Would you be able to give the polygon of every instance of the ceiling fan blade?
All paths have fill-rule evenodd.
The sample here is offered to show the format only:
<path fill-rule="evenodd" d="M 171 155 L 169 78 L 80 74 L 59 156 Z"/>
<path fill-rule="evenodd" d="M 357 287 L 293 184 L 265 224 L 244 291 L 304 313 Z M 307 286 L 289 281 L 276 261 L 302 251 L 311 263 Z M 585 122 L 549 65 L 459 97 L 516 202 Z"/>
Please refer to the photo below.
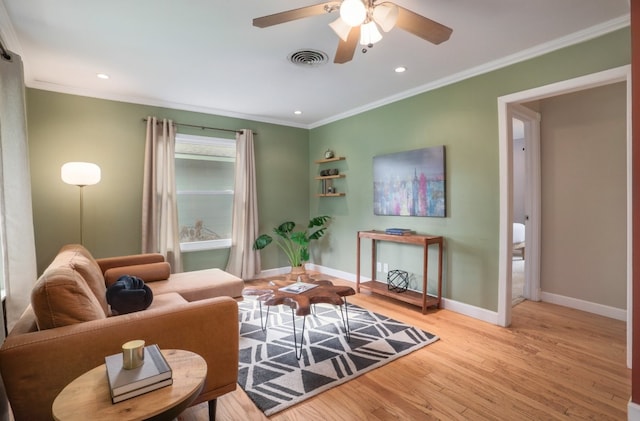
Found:
<path fill-rule="evenodd" d="M 339 5 L 339 3 L 335 1 L 332 1 L 291 10 L 274 14 L 253 19 L 253 26 L 263 28 L 303 18 L 324 14 L 336 10 Z"/>
<path fill-rule="evenodd" d="M 399 11 L 396 26 L 419 37 L 435 44 L 439 44 L 449 39 L 453 30 L 450 28 L 402 7 L 398 6 Z"/>
<path fill-rule="evenodd" d="M 338 64 L 342 64 L 348 62 L 352 60 L 360 37 L 360 27 L 358 26 L 352 28 L 347 38 L 347 42 L 340 39 L 336 53 L 334 59 L 334 63 Z"/>

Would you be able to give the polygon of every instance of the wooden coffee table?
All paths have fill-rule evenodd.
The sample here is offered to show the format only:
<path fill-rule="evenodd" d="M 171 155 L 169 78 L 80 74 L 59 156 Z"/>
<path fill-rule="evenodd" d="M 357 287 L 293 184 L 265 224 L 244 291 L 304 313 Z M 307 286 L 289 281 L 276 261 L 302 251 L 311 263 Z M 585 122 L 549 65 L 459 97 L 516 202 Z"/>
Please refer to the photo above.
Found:
<path fill-rule="evenodd" d="M 294 344 L 297 359 L 301 359 L 306 321 L 306 317 L 312 313 L 312 305 L 323 303 L 339 306 L 346 337 L 350 341 L 350 333 L 347 304 L 347 296 L 355 295 L 355 291 L 352 287 L 334 285 L 331 281 L 310 279 L 305 282 L 319 285 L 307 291 L 299 293 L 288 293 L 279 289 L 296 283 L 295 282 L 273 281 L 267 286 L 252 288 L 243 289 L 243 295 L 256 296 L 260 304 L 261 326 L 264 332 L 267 327 L 269 308 L 276 305 L 288 305 L 292 311 L 292 318 L 303 315 L 303 322 L 300 343 L 298 348 L 295 319 L 293 322 Z M 267 306 L 267 317 L 265 322 L 262 313 L 262 302 Z"/>
<path fill-rule="evenodd" d="M 105 364 L 103 364 L 89 371 L 77 378 L 64 388 L 56 398 L 52 406 L 52 415 L 55 420 L 145 420 L 149 419 L 162 420 L 174 419 L 189 406 L 202 390 L 207 372 L 207 365 L 204 359 L 199 355 L 189 351 L 179 350 L 161 350 L 172 370 L 173 384 L 139 396 L 114 404 L 111 401 Z"/>

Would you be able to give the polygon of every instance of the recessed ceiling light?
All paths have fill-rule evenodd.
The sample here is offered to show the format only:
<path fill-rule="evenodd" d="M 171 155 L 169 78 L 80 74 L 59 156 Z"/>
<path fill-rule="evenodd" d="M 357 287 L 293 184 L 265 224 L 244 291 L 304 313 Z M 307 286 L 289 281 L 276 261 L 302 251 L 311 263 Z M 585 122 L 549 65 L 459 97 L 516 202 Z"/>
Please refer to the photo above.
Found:
<path fill-rule="evenodd" d="M 298 110 L 297 110 L 293 112 L 295 113 L 293 114 L 298 115 L 302 115 L 302 111 Z"/>
<path fill-rule="evenodd" d="M 406 67 L 402 66 L 398 66 L 400 67 L 397 67 L 393 70 L 397 73 L 402 73 L 406 71 L 407 70 Z"/>
<path fill-rule="evenodd" d="M 99 73 L 96 75 L 99 79 L 103 79 L 106 80 L 110 78 L 109 75 L 108 75 L 104 73 Z"/>

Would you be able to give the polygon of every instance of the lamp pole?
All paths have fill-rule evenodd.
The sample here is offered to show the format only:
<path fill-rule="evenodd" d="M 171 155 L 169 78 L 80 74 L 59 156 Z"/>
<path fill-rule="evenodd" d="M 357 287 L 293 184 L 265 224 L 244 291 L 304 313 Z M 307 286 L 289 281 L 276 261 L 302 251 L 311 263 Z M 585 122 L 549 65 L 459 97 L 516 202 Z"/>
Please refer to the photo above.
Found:
<path fill-rule="evenodd" d="M 84 246 L 83 237 L 83 189 L 86 186 L 82 185 L 78 185 L 78 186 L 80 190 L 80 237 L 80 244 Z"/>

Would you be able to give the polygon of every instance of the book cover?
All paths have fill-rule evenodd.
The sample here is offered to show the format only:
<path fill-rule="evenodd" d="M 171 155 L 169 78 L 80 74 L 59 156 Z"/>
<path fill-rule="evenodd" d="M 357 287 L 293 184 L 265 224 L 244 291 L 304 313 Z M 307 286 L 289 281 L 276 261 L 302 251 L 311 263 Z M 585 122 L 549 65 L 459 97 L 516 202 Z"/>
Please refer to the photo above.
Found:
<path fill-rule="evenodd" d="M 289 285 L 285 287 L 279 288 L 280 291 L 296 294 L 298 294 L 309 290 L 318 286 L 317 284 L 306 283 L 302 282 L 296 282 L 296 283 Z"/>
<path fill-rule="evenodd" d="M 112 398 L 128 392 L 172 378 L 172 371 L 157 345 L 153 344 L 145 347 L 145 355 L 143 365 L 135 369 L 127 370 L 122 367 L 122 353 L 115 354 L 105 357 L 105 363 Z"/>
<path fill-rule="evenodd" d="M 397 235 L 410 235 L 414 232 L 413 231 L 409 229 L 397 228 L 387 228 L 385 231 L 386 234 Z"/>
<path fill-rule="evenodd" d="M 112 397 L 112 403 L 116 403 L 139 396 L 146 393 L 171 385 L 172 385 L 174 379 L 170 378 L 140 388 L 135 390 Z"/>

